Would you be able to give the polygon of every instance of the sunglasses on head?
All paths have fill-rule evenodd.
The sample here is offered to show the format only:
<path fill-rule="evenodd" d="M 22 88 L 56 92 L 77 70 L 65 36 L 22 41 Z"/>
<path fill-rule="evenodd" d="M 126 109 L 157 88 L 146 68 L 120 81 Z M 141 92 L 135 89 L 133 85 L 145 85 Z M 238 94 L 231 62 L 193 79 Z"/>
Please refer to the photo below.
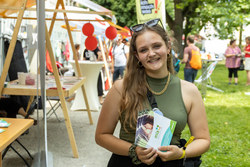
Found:
<path fill-rule="evenodd" d="M 158 18 L 156 19 L 154 19 L 146 22 L 142 24 L 138 24 L 130 27 L 130 30 L 134 32 L 138 32 L 142 30 L 145 26 L 151 27 L 156 26 L 160 21 L 162 28 L 163 26 L 163 25 L 160 19 Z"/>

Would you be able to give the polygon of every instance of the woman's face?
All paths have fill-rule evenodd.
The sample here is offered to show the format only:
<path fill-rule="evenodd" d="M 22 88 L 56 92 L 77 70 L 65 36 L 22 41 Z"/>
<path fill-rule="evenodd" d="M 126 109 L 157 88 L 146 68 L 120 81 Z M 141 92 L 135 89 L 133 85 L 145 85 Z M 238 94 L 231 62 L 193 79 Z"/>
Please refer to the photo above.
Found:
<path fill-rule="evenodd" d="M 246 44 L 250 44 L 250 42 L 247 38 L 245 41 L 246 41 Z"/>
<path fill-rule="evenodd" d="M 234 47 L 236 46 L 236 42 L 235 40 L 232 44 L 233 48 Z"/>
<path fill-rule="evenodd" d="M 146 31 L 146 32 L 138 36 L 137 35 L 136 44 L 137 48 L 136 49 L 137 53 L 137 57 L 144 67 L 146 72 L 149 76 L 156 77 L 164 77 L 168 74 L 167 67 L 167 54 L 170 52 L 161 36 L 156 33 L 152 31 Z"/>

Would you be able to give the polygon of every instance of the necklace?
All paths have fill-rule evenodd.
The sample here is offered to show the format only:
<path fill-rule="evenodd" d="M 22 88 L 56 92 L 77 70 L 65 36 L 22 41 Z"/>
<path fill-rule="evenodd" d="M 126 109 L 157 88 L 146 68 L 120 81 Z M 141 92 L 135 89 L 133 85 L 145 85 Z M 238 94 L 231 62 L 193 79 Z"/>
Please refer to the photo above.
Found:
<path fill-rule="evenodd" d="M 147 82 L 147 85 L 148 88 L 153 94 L 158 95 L 162 95 L 166 90 L 169 84 L 170 80 L 170 72 L 168 78 L 168 79 L 164 87 L 160 92 L 156 92 L 149 87 L 151 86 L 149 86 Z"/>

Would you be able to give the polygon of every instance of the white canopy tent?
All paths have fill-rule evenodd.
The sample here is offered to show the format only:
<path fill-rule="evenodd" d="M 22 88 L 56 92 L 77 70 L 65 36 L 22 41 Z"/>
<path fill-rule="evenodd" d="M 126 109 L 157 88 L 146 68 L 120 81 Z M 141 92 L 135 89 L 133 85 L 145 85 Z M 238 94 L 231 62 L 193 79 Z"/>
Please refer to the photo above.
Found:
<path fill-rule="evenodd" d="M 91 22 L 91 24 L 93 24 L 95 31 L 94 30 L 94 35 L 105 35 L 105 32 L 106 28 L 110 26 L 108 22 L 104 21 L 102 22 L 97 20 L 105 20 L 103 17 L 97 14 L 92 14 L 74 13 L 67 13 L 68 20 L 69 19 L 73 19 L 77 20 L 78 19 L 91 20 L 89 21 L 69 21 L 70 26 L 75 27 L 77 28 L 75 29 L 81 30 L 83 25 L 86 23 Z M 77 7 L 71 6 L 65 6 L 66 10 L 82 11 L 84 12 L 89 11 L 89 10 Z M 58 13 L 56 18 L 59 19 L 64 19 L 64 17 L 62 13 Z M 51 13 L 50 13 L 51 15 L 53 14 Z M 97 21 L 92 21 L 95 20 Z"/>

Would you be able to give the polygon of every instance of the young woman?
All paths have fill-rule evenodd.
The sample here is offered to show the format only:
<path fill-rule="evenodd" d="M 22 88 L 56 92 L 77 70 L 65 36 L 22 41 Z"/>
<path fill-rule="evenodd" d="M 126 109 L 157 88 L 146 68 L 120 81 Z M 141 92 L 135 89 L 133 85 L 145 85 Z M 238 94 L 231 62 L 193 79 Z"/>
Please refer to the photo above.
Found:
<path fill-rule="evenodd" d="M 226 64 L 225 64 L 228 69 L 229 73 L 228 75 L 229 83 L 227 84 L 231 85 L 233 75 L 234 77 L 234 84 L 237 85 L 238 85 L 238 69 L 240 66 L 241 52 L 240 48 L 236 45 L 236 40 L 234 39 L 232 39 L 228 48 L 226 49 L 225 54 L 226 60 Z"/>
<path fill-rule="evenodd" d="M 106 97 L 100 114 L 95 136 L 97 144 L 107 149 L 113 153 L 108 165 L 109 167 L 154 166 L 182 166 L 185 158 L 187 163 L 191 157 L 199 156 L 209 150 L 210 140 L 208 127 L 204 105 L 200 93 L 194 84 L 181 80 L 173 75 L 174 71 L 172 61 L 172 56 L 170 56 L 170 46 L 169 38 L 163 28 L 158 25 L 159 19 L 155 19 L 145 23 L 131 27 L 133 33 L 130 46 L 129 56 L 124 79 L 116 81 Z M 139 112 L 151 108 L 147 98 L 147 89 L 152 92 L 160 109 L 164 116 L 176 121 L 177 123 L 170 146 L 162 146 L 157 149 L 149 148 L 144 148 L 134 145 L 135 139 L 137 116 Z M 179 147 L 181 134 L 186 124 L 188 123 L 191 134 L 196 139 L 189 144 L 185 151 Z M 119 139 L 113 135 L 115 129 L 119 120 L 121 124 Z"/>
<path fill-rule="evenodd" d="M 249 36 L 245 38 L 246 42 L 246 45 L 244 53 L 245 53 L 245 68 L 247 75 L 247 81 L 246 86 L 250 86 L 250 36 Z"/>

